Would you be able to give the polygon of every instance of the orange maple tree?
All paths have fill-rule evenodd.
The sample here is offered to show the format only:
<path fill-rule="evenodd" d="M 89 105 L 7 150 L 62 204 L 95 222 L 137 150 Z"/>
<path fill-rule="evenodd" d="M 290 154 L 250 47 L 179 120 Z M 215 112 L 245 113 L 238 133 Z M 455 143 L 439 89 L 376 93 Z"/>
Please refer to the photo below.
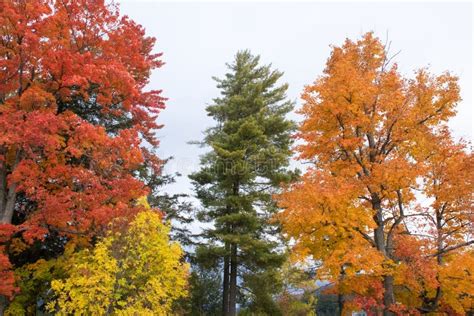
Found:
<path fill-rule="evenodd" d="M 473 307 L 474 299 L 474 249 L 470 245 L 474 244 L 474 215 L 472 201 L 474 182 L 474 176 L 472 172 L 474 165 L 474 157 L 464 143 L 454 143 L 447 129 L 441 129 L 427 147 L 426 170 L 424 181 L 424 192 L 430 203 L 424 208 L 426 223 L 424 230 L 427 235 L 428 242 L 424 245 L 429 253 L 429 257 L 436 258 L 436 276 L 435 289 L 425 288 L 422 293 L 423 305 L 421 310 L 429 312 L 439 310 L 452 314 L 457 313 L 461 314 Z"/>
<path fill-rule="evenodd" d="M 387 315 L 416 313 L 446 309 L 460 311 L 460 304 L 467 308 L 473 301 L 472 286 L 452 286 L 455 278 L 466 280 L 467 275 L 473 275 L 472 254 L 472 213 L 472 174 L 467 171 L 472 164 L 472 156 L 467 148 L 455 143 L 447 131 L 446 123 L 455 113 L 455 107 L 460 99 L 457 78 L 448 73 L 436 76 L 423 69 L 417 71 L 413 79 L 404 78 L 397 69 L 385 45 L 370 32 L 357 41 L 346 40 L 342 47 L 334 47 L 323 74 L 313 84 L 306 87 L 302 97 L 304 104 L 300 112 L 304 117 L 297 136 L 303 142 L 298 148 L 300 159 L 309 161 L 310 166 L 300 181 L 290 186 L 277 198 L 284 209 L 278 216 L 283 225 L 284 232 L 295 241 L 295 248 L 302 258 L 309 256 L 322 264 L 317 277 L 335 282 L 335 290 L 347 296 L 346 308 L 364 308 L 370 312 Z M 471 258 L 462 261 L 459 257 Z M 434 201 L 429 206 L 426 201 Z"/>
<path fill-rule="evenodd" d="M 157 114 L 164 106 L 160 91 L 145 91 L 151 70 L 161 66 L 160 55 L 152 53 L 155 38 L 145 36 L 143 28 L 125 16 L 120 16 L 117 7 L 100 0 L 6 0 L 0 2 L 0 241 L 0 295 L 11 296 L 15 290 L 10 262 L 6 254 L 12 236 L 21 237 L 27 244 L 43 238 L 52 232 L 69 237 L 79 235 L 91 236 L 100 232 L 111 219 L 120 216 L 133 216 L 138 209 L 133 203 L 137 198 L 147 194 L 147 188 L 133 174 L 145 160 L 158 169 L 160 161 L 142 146 L 146 143 L 157 146 L 152 130 L 159 128 L 155 121 Z"/>

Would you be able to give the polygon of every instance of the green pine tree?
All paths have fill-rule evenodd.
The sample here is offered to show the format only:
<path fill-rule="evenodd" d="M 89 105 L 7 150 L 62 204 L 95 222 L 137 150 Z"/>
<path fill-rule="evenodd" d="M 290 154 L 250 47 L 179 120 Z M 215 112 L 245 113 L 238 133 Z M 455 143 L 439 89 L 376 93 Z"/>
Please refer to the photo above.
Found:
<path fill-rule="evenodd" d="M 202 220 L 212 222 L 214 227 L 205 231 L 203 235 L 207 241 L 206 245 L 198 249 L 198 254 L 219 260 L 223 268 L 223 315 L 236 315 L 237 297 L 248 297 L 254 285 L 258 285 L 258 295 L 250 295 L 256 300 L 251 304 L 244 302 L 245 306 L 253 306 L 261 311 L 258 301 L 265 302 L 264 306 L 268 306 L 269 299 L 276 289 L 270 281 L 254 282 L 256 280 L 274 275 L 271 270 L 279 267 L 284 260 L 284 254 L 279 248 L 278 227 L 269 221 L 270 217 L 277 209 L 271 195 L 277 191 L 280 184 L 291 181 L 297 175 L 288 168 L 292 139 L 290 135 L 295 125 L 286 116 L 294 107 L 293 102 L 287 100 L 286 93 L 288 84 L 278 85 L 277 81 L 281 78 L 282 73 L 271 69 L 270 65 L 263 66 L 259 65 L 259 56 L 254 56 L 248 51 L 241 51 L 236 54 L 234 63 L 227 65 L 230 70 L 223 79 L 214 78 L 218 83 L 217 87 L 221 90 L 221 97 L 214 99 L 213 104 L 207 107 L 207 113 L 216 121 L 216 125 L 205 132 L 205 139 L 201 144 L 211 147 L 212 150 L 201 158 L 201 170 L 189 176 L 193 181 L 197 195 L 203 205 Z M 265 309 L 274 314 L 274 305 Z M 269 284 L 263 293 L 262 289 L 263 284 Z"/>

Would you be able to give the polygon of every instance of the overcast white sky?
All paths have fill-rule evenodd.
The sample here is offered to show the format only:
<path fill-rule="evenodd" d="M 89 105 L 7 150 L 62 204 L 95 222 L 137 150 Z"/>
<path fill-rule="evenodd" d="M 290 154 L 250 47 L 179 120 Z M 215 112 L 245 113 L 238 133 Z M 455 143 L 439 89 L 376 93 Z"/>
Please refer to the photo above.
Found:
<path fill-rule="evenodd" d="M 200 140 L 204 129 L 214 124 L 206 115 L 205 108 L 219 93 L 211 76 L 221 77 L 226 72 L 225 63 L 230 62 L 238 49 L 248 49 L 261 56 L 263 63 L 269 63 L 285 73 L 283 80 L 290 85 L 288 96 L 300 106 L 299 97 L 304 85 L 311 83 L 322 71 L 330 52 L 330 44 L 340 45 L 346 37 L 356 39 L 368 31 L 373 31 L 384 40 L 387 34 L 392 42 L 392 52 L 401 51 L 396 60 L 401 71 L 410 77 L 417 68 L 429 66 L 432 72 L 439 73 L 448 70 L 460 77 L 463 100 L 459 106 L 457 117 L 452 120 L 451 126 L 456 136 L 472 139 L 472 4 L 467 2 L 461 3 L 406 3 L 369 3 L 279 2 L 242 3 L 192 2 L 174 2 L 122 0 L 120 5 L 121 13 L 128 15 L 146 28 L 147 34 L 157 38 L 156 50 L 164 53 L 163 59 L 167 64 L 153 72 L 150 89 L 163 89 L 163 95 L 168 98 L 167 107 L 160 116 L 159 123 L 166 125 L 158 133 L 161 143 L 159 153 L 160 157 L 174 156 L 175 160 L 168 167 L 168 171 L 180 171 L 183 175 L 176 184 L 167 189 L 171 192 L 193 193 L 187 174 L 199 168 L 199 155 L 203 150 L 186 143 L 192 140 Z"/>

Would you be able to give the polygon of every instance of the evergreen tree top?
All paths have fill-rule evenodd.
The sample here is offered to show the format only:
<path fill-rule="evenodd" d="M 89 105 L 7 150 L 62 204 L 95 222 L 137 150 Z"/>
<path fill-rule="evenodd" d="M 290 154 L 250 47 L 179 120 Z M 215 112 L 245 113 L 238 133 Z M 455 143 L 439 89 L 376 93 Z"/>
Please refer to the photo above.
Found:
<path fill-rule="evenodd" d="M 287 83 L 278 85 L 277 81 L 282 77 L 283 73 L 276 70 L 272 70 L 271 65 L 259 65 L 260 57 L 253 55 L 247 50 L 237 52 L 233 63 L 227 64 L 229 72 L 225 74 L 224 79 L 213 78 L 218 82 L 217 87 L 221 89 L 221 97 L 214 99 L 214 103 L 207 107 L 208 115 L 214 118 L 217 122 L 216 126 L 208 129 L 203 143 L 211 147 L 212 151 L 202 158 L 203 169 L 190 178 L 203 185 L 221 178 L 220 186 L 226 186 L 237 181 L 242 185 L 254 183 L 256 178 L 260 177 L 265 178 L 275 184 L 288 180 L 286 169 L 292 141 L 290 134 L 294 130 L 295 124 L 286 118 L 286 114 L 293 109 L 294 104 L 286 98 Z"/>

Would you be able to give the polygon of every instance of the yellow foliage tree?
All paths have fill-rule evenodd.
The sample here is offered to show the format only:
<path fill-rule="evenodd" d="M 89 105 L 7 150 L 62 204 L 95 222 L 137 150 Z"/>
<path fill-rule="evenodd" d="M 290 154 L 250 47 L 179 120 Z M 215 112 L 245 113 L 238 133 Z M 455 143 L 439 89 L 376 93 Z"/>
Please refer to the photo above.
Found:
<path fill-rule="evenodd" d="M 60 314 L 89 315 L 102 315 L 106 314 L 123 315 L 167 315 L 171 312 L 173 303 L 178 299 L 186 295 L 187 287 L 188 265 L 182 261 L 183 252 L 178 243 L 169 243 L 169 227 L 163 224 L 159 215 L 155 211 L 147 210 L 139 213 L 124 232 L 116 231 L 110 232 L 108 236 L 98 242 L 93 250 L 83 250 L 74 255 L 71 260 L 69 275 L 66 279 L 52 281 L 51 287 L 57 296 L 55 300 L 49 304 L 49 309 Z"/>

